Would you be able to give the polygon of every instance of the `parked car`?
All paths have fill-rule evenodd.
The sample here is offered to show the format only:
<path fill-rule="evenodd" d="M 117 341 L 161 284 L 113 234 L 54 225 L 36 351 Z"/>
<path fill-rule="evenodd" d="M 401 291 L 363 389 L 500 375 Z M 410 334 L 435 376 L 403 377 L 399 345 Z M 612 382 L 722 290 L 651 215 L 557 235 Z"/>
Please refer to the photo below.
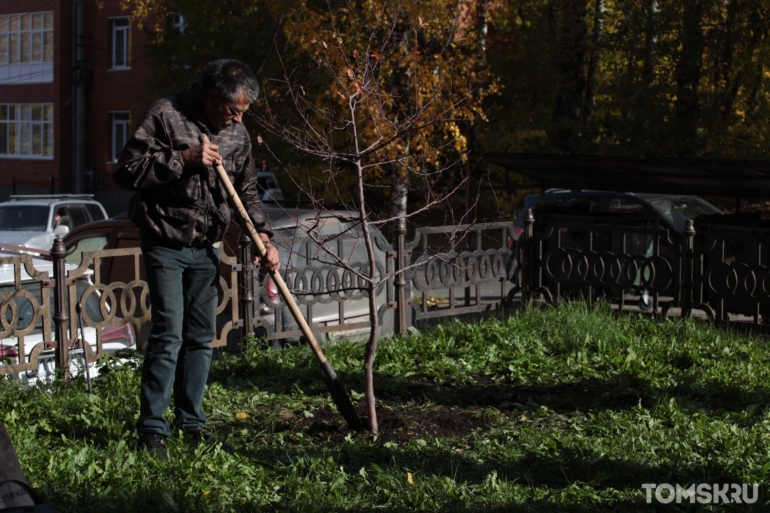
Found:
<path fill-rule="evenodd" d="M 56 236 L 63 236 L 73 229 L 90 222 L 104 220 L 109 217 L 102 205 L 93 199 L 93 195 L 13 195 L 9 201 L 0 203 L 0 243 L 10 244 L 47 251 L 51 249 Z"/>
<path fill-rule="evenodd" d="M 544 196 L 538 195 L 526 196 L 524 208 L 514 223 L 512 245 L 524 232 L 524 215 L 528 209 L 532 209 L 536 221 L 545 219 L 553 221 L 579 222 L 641 228 L 653 228 L 669 230 L 673 243 L 680 242 L 687 221 L 722 214 L 718 208 L 698 196 L 690 195 L 647 194 L 593 191 L 577 191 L 550 189 Z M 653 237 L 636 235 L 624 239 L 622 251 L 629 254 L 640 254 L 651 256 Z M 563 247 L 585 248 L 587 241 L 574 234 L 565 233 L 562 239 Z M 653 307 L 648 293 L 643 291 L 639 298 L 639 307 L 644 311 Z M 618 246 L 617 242 L 594 240 L 594 249 L 604 245 L 607 250 Z M 667 256 L 664 247 L 661 255 Z"/>
<path fill-rule="evenodd" d="M 42 305 L 40 282 L 31 278 L 24 266 L 20 268 L 21 289 L 16 286 L 15 266 L 5 258 L 20 255 L 3 251 L 0 255 L 0 297 L 6 298 L 1 302 L 6 314 L 10 316 L 15 311 L 17 315 L 17 328 L 27 328 L 35 320 L 35 305 L 29 300 L 28 295 L 32 297 L 37 305 Z M 114 354 L 122 350 L 136 348 L 136 339 L 133 327 L 130 323 L 120 326 L 108 326 L 102 329 L 102 341 L 105 354 Z M 55 376 L 55 349 L 46 349 L 38 356 L 38 370 L 22 372 L 15 376 L 26 383 L 47 382 Z M 14 337 L 0 338 L 0 365 L 19 363 L 19 341 Z M 43 342 L 42 316 L 39 316 L 35 329 L 24 337 L 25 352 L 28 357 L 33 347 Z M 88 318 L 98 322 L 102 320 L 100 308 L 100 296 L 96 293 L 92 293 L 87 297 L 84 307 Z M 72 375 L 81 375 L 85 373 L 85 368 L 82 349 L 76 349 L 71 352 L 71 362 L 70 371 Z M 93 352 L 97 352 L 96 328 L 84 326 L 82 333 L 70 334 L 74 338 L 82 336 L 91 344 Z M 37 271 L 47 272 L 53 277 L 53 262 L 34 257 L 31 262 Z M 76 281 L 77 298 L 81 296 L 92 284 L 88 273 Z M 43 289 L 50 291 L 51 319 L 51 331 L 56 332 L 53 324 L 54 286 Z M 95 362 L 89 362 L 88 371 L 92 378 L 96 373 Z M 66 264 L 68 270 L 78 268 L 74 265 Z"/>
<path fill-rule="evenodd" d="M 282 269 L 303 270 L 303 279 L 297 280 L 291 273 L 288 282 L 296 284 L 292 291 L 300 302 L 313 295 L 323 296 L 323 301 L 316 302 L 312 308 L 312 323 L 317 326 L 330 326 L 339 323 L 339 307 L 329 294 L 314 288 L 311 266 L 324 267 L 316 277 L 322 276 L 325 284 L 330 268 L 342 279 L 342 266 L 327 252 L 311 242 L 298 240 L 312 233 L 327 240 L 327 245 L 354 267 L 361 268 L 367 261 L 364 244 L 356 227 L 355 214 L 345 210 L 330 210 L 318 216 L 314 210 L 267 204 L 263 208 L 270 227 L 274 232 L 274 241 L 279 251 Z M 67 234 L 63 240 L 68 252 L 67 263 L 80 264 L 82 251 L 140 247 L 139 231 L 125 213 L 111 219 L 84 225 Z M 260 306 L 261 317 L 272 326 L 275 321 L 275 308 L 281 308 L 282 330 L 293 329 L 293 322 L 285 306 L 281 306 L 276 287 L 264 275 L 259 278 L 266 288 L 265 301 Z M 99 270 L 101 283 L 120 281 L 126 283 L 133 280 L 133 262 L 128 262 L 129 256 L 103 259 Z M 344 323 L 362 322 L 368 312 L 367 298 L 359 292 L 354 299 L 344 303 Z M 222 249 L 231 255 L 239 255 L 238 240 L 241 232 L 239 224 L 233 222 L 227 231 Z M 377 295 L 378 308 L 387 303 L 385 289 L 381 286 Z M 384 269 L 386 256 L 384 251 L 376 250 L 377 265 Z M 392 333 L 392 320 L 384 324 L 381 335 Z M 222 264 L 223 277 L 231 273 L 230 265 Z M 304 306 L 300 308 L 306 313 L 308 309 Z M 144 270 L 141 265 L 142 279 Z"/>
<path fill-rule="evenodd" d="M 569 217 L 578 221 L 582 218 L 600 217 L 610 221 L 620 221 L 631 216 L 640 218 L 647 217 L 655 222 L 653 227 L 670 230 L 676 236 L 680 236 L 685 227 L 686 222 L 704 216 L 722 213 L 718 208 L 698 196 L 688 195 L 647 194 L 593 191 L 575 191 L 552 189 L 546 192 L 544 198 L 539 195 L 526 196 L 524 206 L 514 223 L 514 238 L 518 239 L 524 228 L 523 220 L 526 209 L 532 209 L 537 220 L 539 213 L 548 215 Z"/>

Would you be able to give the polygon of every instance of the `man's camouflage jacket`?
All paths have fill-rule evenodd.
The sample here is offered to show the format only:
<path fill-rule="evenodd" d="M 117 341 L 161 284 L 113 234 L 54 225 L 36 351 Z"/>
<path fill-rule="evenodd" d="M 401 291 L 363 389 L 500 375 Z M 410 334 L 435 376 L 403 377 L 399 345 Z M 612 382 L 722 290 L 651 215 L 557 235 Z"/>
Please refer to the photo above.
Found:
<path fill-rule="evenodd" d="M 135 133 L 123 149 L 113 178 L 120 188 L 137 191 L 129 207 L 129 217 L 139 228 L 143 238 L 173 245 L 203 247 L 222 241 L 231 219 L 231 212 L 225 190 L 218 180 L 214 166 L 184 168 L 180 151 L 200 144 L 200 133 L 206 133 L 212 143 L 217 145 L 222 164 L 249 214 L 257 231 L 269 234 L 262 212 L 262 203 L 258 198 L 256 171 L 251 154 L 251 141 L 243 123 L 232 123 L 223 130 L 217 130 L 207 122 L 203 107 L 205 98 L 200 92 L 200 83 L 195 81 L 171 97 L 157 101 L 145 112 Z"/>

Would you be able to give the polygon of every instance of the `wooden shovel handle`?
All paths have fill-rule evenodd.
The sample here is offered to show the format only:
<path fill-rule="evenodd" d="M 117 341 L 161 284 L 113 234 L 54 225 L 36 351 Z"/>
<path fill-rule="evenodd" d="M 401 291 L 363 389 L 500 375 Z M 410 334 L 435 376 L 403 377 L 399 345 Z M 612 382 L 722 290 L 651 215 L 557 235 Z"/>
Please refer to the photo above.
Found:
<path fill-rule="evenodd" d="M 275 271 L 268 271 L 277 286 L 280 293 L 311 347 L 317 358 L 327 372 L 331 371 L 331 378 L 336 380 L 336 375 L 331 367 L 327 364 L 327 360 L 314 335 L 279 272 Z M 225 170 L 221 164 L 217 164 L 215 168 L 219 178 L 235 207 L 236 211 L 241 218 L 261 256 L 265 256 L 267 251 L 238 195 L 233 186 Z M 208 143 L 209 139 L 206 134 L 200 134 L 200 143 Z"/>

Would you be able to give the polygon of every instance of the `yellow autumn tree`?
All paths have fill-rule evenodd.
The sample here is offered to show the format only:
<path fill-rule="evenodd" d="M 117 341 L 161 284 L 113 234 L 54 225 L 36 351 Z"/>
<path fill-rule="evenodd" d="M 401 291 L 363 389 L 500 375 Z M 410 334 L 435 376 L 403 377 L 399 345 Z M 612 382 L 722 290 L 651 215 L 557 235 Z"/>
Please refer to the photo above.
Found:
<path fill-rule="evenodd" d="M 263 109 L 255 116 L 264 131 L 287 143 L 301 154 L 310 155 L 325 163 L 323 188 L 338 192 L 351 177 L 354 181 L 356 213 L 369 258 L 367 272 L 355 271 L 369 293 L 371 333 L 364 354 L 365 392 L 369 430 L 378 432 L 373 372 L 379 322 L 375 303 L 376 289 L 394 275 L 383 275 L 377 268 L 373 251 L 375 228 L 394 224 L 393 233 L 403 235 L 409 218 L 447 203 L 464 183 L 464 178 L 447 182 L 446 177 L 461 168 L 469 143 L 463 132 L 480 116 L 479 100 L 494 90 L 494 82 L 489 80 L 480 55 L 465 56 L 480 43 L 471 30 L 472 11 L 460 2 L 453 18 L 441 17 L 447 10 L 432 10 L 415 3 L 411 11 L 404 4 L 370 3 L 359 9 L 352 7 L 311 10 L 303 3 L 285 25 L 297 44 L 296 54 L 285 54 L 277 47 L 281 75 L 274 78 Z M 366 192 L 390 181 L 390 216 L 375 218 Z M 406 195 L 409 189 L 419 191 L 419 206 L 407 211 Z M 448 252 L 463 242 L 463 235 L 449 234 Z M 461 224 L 475 221 L 465 213 L 457 221 Z M 396 280 L 410 270 L 396 267 Z"/>
<path fill-rule="evenodd" d="M 378 90 L 376 103 L 381 116 L 397 124 L 418 112 L 435 122 L 407 130 L 391 140 L 382 133 L 383 124 L 370 124 L 357 134 L 362 141 L 390 140 L 381 150 L 388 153 L 387 165 L 371 168 L 364 179 L 376 185 L 385 176 L 390 186 L 390 218 L 403 217 L 407 211 L 407 191 L 410 184 L 416 186 L 420 180 L 409 179 L 432 168 L 446 169 L 449 162 L 459 163 L 469 148 L 470 126 L 483 117 L 481 106 L 485 97 L 496 92 L 497 84 L 490 76 L 486 63 L 484 30 L 489 16 L 489 3 L 481 1 L 453 1 L 295 2 L 289 10 L 275 16 L 284 16 L 283 35 L 288 43 L 286 58 L 294 63 L 292 74 L 295 83 L 305 87 L 305 96 L 315 97 L 316 105 L 347 102 L 344 91 L 357 85 L 366 73 L 365 67 L 374 61 L 371 75 L 367 76 L 371 91 Z M 328 71 L 320 82 L 317 70 L 322 68 Z M 349 74 L 348 82 L 331 79 Z M 408 161 L 395 155 L 412 156 Z"/>

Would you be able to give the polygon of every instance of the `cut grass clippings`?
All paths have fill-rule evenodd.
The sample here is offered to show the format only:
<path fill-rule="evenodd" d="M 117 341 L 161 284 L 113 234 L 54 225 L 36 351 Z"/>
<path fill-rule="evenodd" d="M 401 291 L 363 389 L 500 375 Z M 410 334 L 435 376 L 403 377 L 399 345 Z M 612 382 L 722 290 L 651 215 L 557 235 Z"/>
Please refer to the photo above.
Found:
<path fill-rule="evenodd" d="M 28 389 L 9 379 L 0 379 L 0 421 L 6 422 L 27 478 L 59 512 L 226 511 L 681 511 L 769 510 L 767 486 L 770 469 L 770 363 L 764 339 L 748 337 L 693 321 L 663 320 L 637 315 L 616 315 L 607 306 L 563 305 L 495 320 L 450 323 L 422 335 L 382 341 L 377 355 L 376 386 L 381 433 L 377 436 L 350 432 L 334 408 L 312 354 L 302 346 L 278 352 L 250 345 L 244 357 L 224 356 L 214 361 L 204 404 L 211 434 L 221 441 L 194 448 L 176 436 L 168 440 L 170 462 L 165 464 L 135 450 L 134 425 L 138 411 L 139 372 L 129 367 L 114 369 L 100 377 L 91 396 L 80 381 Z M 695 484 L 702 483 L 758 483 L 760 498 L 754 505 L 719 505 L 646 503 L 643 483 Z M 356 402 L 362 398 L 362 344 L 335 344 L 324 349 Z"/>

